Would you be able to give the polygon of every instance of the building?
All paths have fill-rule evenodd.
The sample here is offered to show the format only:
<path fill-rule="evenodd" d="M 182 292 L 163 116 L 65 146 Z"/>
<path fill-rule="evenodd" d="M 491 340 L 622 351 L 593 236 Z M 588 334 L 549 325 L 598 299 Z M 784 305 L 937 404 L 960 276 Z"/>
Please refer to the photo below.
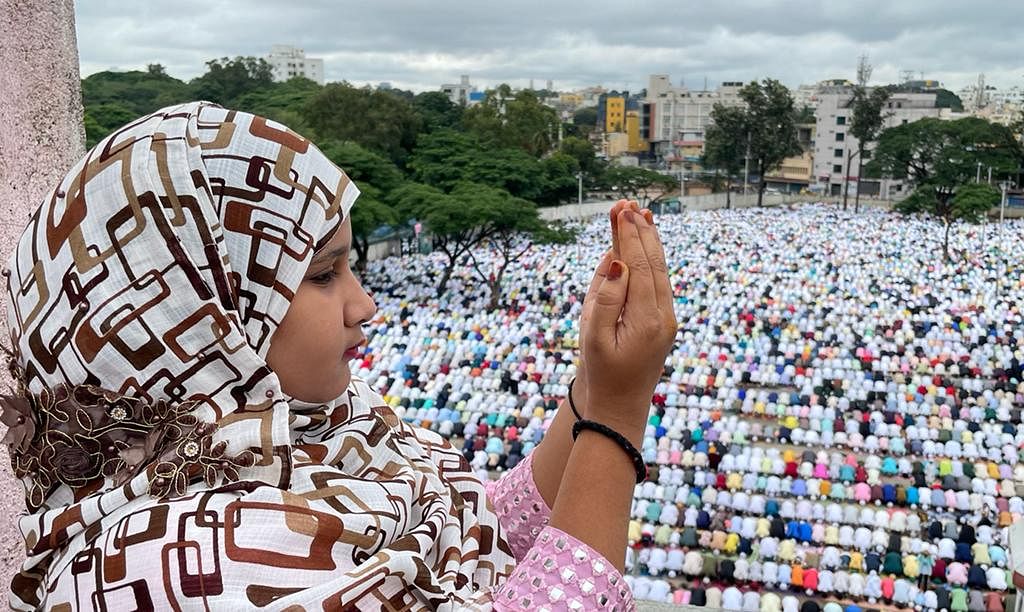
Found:
<path fill-rule="evenodd" d="M 273 45 L 270 54 L 265 58 L 272 68 L 274 81 L 283 82 L 297 76 L 305 77 L 319 84 L 324 84 L 324 59 L 307 57 L 302 49 L 287 45 Z"/>
<path fill-rule="evenodd" d="M 641 138 L 640 134 L 641 130 L 641 120 L 639 110 L 628 110 L 626 113 L 625 130 L 628 140 L 628 149 L 630 153 L 645 153 L 648 149 L 647 142 Z"/>
<path fill-rule="evenodd" d="M 641 112 L 642 99 L 627 92 L 611 92 L 599 95 L 596 121 L 598 133 L 593 135 L 595 144 L 600 146 L 600 150 L 607 159 L 612 159 L 625 154 L 645 155 L 648 151 L 647 141 L 642 135 L 644 130 Z"/>
<path fill-rule="evenodd" d="M 474 98 L 473 94 L 478 93 L 476 87 L 471 84 L 468 75 L 461 75 L 460 82 L 456 84 L 445 84 L 441 86 L 441 91 L 450 99 L 452 103 L 463 106 L 469 106 L 472 100 L 477 99 L 482 99 L 482 96 L 478 98 Z"/>
<path fill-rule="evenodd" d="M 632 106 L 629 92 L 612 91 L 600 95 L 597 100 L 597 118 L 596 123 L 598 130 L 608 133 L 625 132 L 625 114 L 628 106 Z"/>
<path fill-rule="evenodd" d="M 850 106 L 853 96 L 852 88 L 836 87 L 820 94 L 818 107 L 815 112 L 814 167 L 814 188 L 832 196 L 841 196 L 844 183 L 850 195 L 854 193 L 859 176 L 859 164 L 855 154 L 858 147 L 858 140 L 849 133 L 853 111 Z M 884 129 L 915 121 L 927 117 L 941 117 L 942 109 L 936 107 L 936 93 L 895 91 L 891 96 L 883 112 L 887 113 L 884 123 Z M 867 179 L 861 182 L 860 192 L 862 196 L 877 196 L 885 198 L 900 198 L 905 194 L 902 181 Z"/>
<path fill-rule="evenodd" d="M 603 152 L 608 159 L 613 159 L 629 153 L 629 139 L 627 134 L 623 132 L 606 132 L 602 137 Z"/>
<path fill-rule="evenodd" d="M 791 94 L 794 100 L 794 107 L 798 112 L 804 108 L 816 109 L 819 101 L 819 96 L 825 93 L 839 89 L 852 87 L 853 83 L 844 79 L 831 79 L 824 80 L 812 85 L 800 85 L 796 90 L 791 90 Z"/>
<path fill-rule="evenodd" d="M 797 126 L 798 139 L 803 152 L 799 155 L 786 158 L 777 169 L 765 177 L 765 181 L 768 187 L 784 192 L 797 193 L 805 189 L 809 189 L 814 180 L 814 162 L 815 124 L 801 124 Z"/>
<path fill-rule="evenodd" d="M 738 93 L 743 86 L 743 82 L 724 82 L 715 90 L 691 90 L 683 86 L 672 86 L 668 75 L 650 75 L 644 106 L 645 119 L 642 123 L 641 137 L 650 143 L 655 155 L 672 166 L 691 167 L 698 162 L 703 150 L 705 131 L 711 122 L 710 115 L 715 104 L 738 105 L 742 103 Z"/>
<path fill-rule="evenodd" d="M 1019 119 L 1024 108 L 1024 91 L 1019 87 L 1001 90 L 991 85 L 986 84 L 984 75 L 979 75 L 976 84 L 964 88 L 958 94 L 964 106 L 964 112 L 971 116 L 982 118 L 995 123 L 1010 125 Z"/>

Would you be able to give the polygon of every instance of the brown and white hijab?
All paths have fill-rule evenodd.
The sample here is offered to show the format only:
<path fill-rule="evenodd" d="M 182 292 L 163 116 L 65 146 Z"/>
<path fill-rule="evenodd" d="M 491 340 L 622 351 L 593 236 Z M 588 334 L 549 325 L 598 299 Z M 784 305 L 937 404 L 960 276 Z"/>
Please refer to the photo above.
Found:
<path fill-rule="evenodd" d="M 343 397 L 325 405 L 304 405 L 285 396 L 265 360 L 271 336 L 280 323 L 312 257 L 337 231 L 358 194 L 358 188 L 309 141 L 267 119 L 199 102 L 166 108 L 123 127 L 95 146 L 33 212 L 6 270 L 12 367 L 19 388 L 2 400 L 15 473 L 25 485 L 28 514 L 19 521 L 29 557 L 10 587 L 13 609 L 88 609 L 450 609 L 487 600 L 487 589 L 507 577 L 514 562 L 480 484 L 458 452 L 436 435 L 404 425 L 368 386 L 355 379 Z"/>

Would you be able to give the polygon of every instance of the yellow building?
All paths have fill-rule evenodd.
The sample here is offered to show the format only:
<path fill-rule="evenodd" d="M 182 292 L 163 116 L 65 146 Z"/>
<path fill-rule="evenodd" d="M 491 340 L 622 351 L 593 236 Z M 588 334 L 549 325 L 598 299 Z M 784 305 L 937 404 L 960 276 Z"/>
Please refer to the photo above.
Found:
<path fill-rule="evenodd" d="M 559 102 L 564 105 L 574 107 L 572 108 L 577 108 L 583 105 L 584 98 L 582 94 L 576 93 L 561 93 L 559 96 Z"/>
<path fill-rule="evenodd" d="M 798 139 L 803 149 L 802 154 L 785 158 L 777 169 L 776 169 L 765 178 L 771 184 L 785 186 L 794 191 L 809 186 L 814 180 L 813 168 L 814 164 L 813 157 L 813 147 L 812 143 L 816 132 L 814 124 L 797 125 L 798 133 Z"/>
<path fill-rule="evenodd" d="M 606 98 L 605 127 L 605 132 L 610 133 L 623 132 L 625 124 L 625 97 L 614 97 L 610 96 Z"/>
<path fill-rule="evenodd" d="M 640 116 L 638 110 L 626 111 L 625 130 L 628 137 L 628 146 L 629 152 L 636 153 L 645 152 L 647 149 L 647 142 L 640 137 Z"/>
<path fill-rule="evenodd" d="M 613 132 L 604 134 L 603 143 L 603 153 L 610 159 L 616 158 L 629 152 L 629 139 L 626 133 L 620 132 Z"/>

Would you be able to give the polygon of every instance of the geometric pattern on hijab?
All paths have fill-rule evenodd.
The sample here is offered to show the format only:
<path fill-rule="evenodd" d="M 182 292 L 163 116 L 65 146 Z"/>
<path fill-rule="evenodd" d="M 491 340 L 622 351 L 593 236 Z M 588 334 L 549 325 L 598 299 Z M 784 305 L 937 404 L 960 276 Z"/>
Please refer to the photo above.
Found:
<path fill-rule="evenodd" d="M 6 270 L 9 296 L 8 318 L 19 392 L 4 402 L 15 471 L 25 485 L 30 513 L 19 522 L 30 556 L 12 584 L 12 605 L 19 609 L 61 606 L 116 609 L 135 606 L 179 609 L 206 606 L 230 609 L 314 603 L 326 609 L 440 607 L 487 601 L 487 589 L 512 571 L 513 560 L 479 482 L 459 453 L 437 435 L 407 426 L 358 378 L 340 398 L 310 406 L 286 397 L 264 357 L 312 257 L 337 231 L 358 195 L 357 187 L 309 141 L 273 121 L 200 101 L 162 109 L 116 130 L 85 155 L 31 215 Z"/>

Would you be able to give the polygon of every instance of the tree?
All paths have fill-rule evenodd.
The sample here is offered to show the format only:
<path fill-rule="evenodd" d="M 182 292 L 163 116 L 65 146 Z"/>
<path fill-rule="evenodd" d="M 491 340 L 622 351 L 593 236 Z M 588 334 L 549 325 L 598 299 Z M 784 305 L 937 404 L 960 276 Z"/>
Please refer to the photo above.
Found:
<path fill-rule="evenodd" d="M 365 272 L 370 242 L 370 238 L 381 226 L 396 225 L 399 221 L 399 217 L 395 210 L 383 201 L 381 190 L 370 184 L 356 181 L 356 185 L 360 188 L 361 194 L 356 204 L 352 207 L 350 216 L 353 240 L 353 247 L 357 253 L 356 270 Z"/>
<path fill-rule="evenodd" d="M 593 144 L 588 139 L 570 136 L 563 139 L 560 146 L 559 151 L 572 157 L 575 159 L 580 170 L 592 180 L 598 178 L 601 173 L 604 169 L 603 164 L 603 160 L 597 157 L 597 152 Z"/>
<path fill-rule="evenodd" d="M 368 149 L 382 153 L 398 165 L 404 165 L 416 143 L 416 139 L 421 127 L 421 120 L 409 101 L 384 91 L 375 90 L 368 87 L 358 88 L 346 83 L 330 83 L 310 98 L 304 109 L 304 116 L 319 139 L 356 142 Z"/>
<path fill-rule="evenodd" d="M 935 91 L 936 95 L 936 108 L 948 108 L 955 112 L 962 112 L 964 108 L 962 101 L 956 93 L 945 89 L 939 89 Z"/>
<path fill-rule="evenodd" d="M 577 197 L 577 174 L 579 170 L 579 165 L 577 159 L 563 152 L 558 151 L 539 161 L 543 174 L 543 189 L 541 195 L 536 199 L 539 205 L 556 205 Z"/>
<path fill-rule="evenodd" d="M 794 103 L 788 89 L 778 81 L 773 79 L 765 79 L 760 83 L 752 82 L 743 87 L 739 94 L 746 106 L 746 121 L 750 155 L 760 179 L 758 189 L 758 206 L 762 206 L 764 191 L 767 185 L 764 176 L 779 167 L 784 159 L 801 152 L 796 130 Z"/>
<path fill-rule="evenodd" d="M 914 189 L 913 194 L 896 207 L 905 213 L 924 212 L 940 218 L 945 223 L 944 256 L 948 259 L 948 236 L 951 224 L 958 220 L 972 221 L 975 217 L 973 202 L 984 201 L 983 196 L 976 197 L 975 188 L 969 189 L 958 203 L 955 199 L 958 190 L 974 180 L 978 165 L 992 167 L 994 176 L 1007 176 L 1016 172 L 1021 160 L 1020 145 L 1007 127 L 977 118 L 966 118 L 953 121 L 927 118 L 918 121 L 894 127 L 882 132 L 872 158 L 865 168 L 867 174 L 907 180 Z"/>
<path fill-rule="evenodd" d="M 190 86 L 196 99 L 208 100 L 229 107 L 234 107 L 238 99 L 245 94 L 269 87 L 273 84 L 273 71 L 269 63 L 262 58 L 238 56 L 232 59 L 226 57 L 206 62 L 207 72 L 191 81 Z"/>
<path fill-rule="evenodd" d="M 404 217 L 425 222 L 433 236 L 434 246 L 444 254 L 447 261 L 435 291 L 439 300 L 444 294 L 449 280 L 460 258 L 465 256 L 487 236 L 484 220 L 485 210 L 475 201 L 466 202 L 431 186 L 409 181 L 391 193 L 391 200 L 395 209 Z"/>
<path fill-rule="evenodd" d="M 952 225 L 959 221 L 975 224 L 981 222 L 984 217 L 1000 201 L 1000 192 L 993 186 L 982 183 L 969 183 L 960 186 L 950 197 L 940 199 L 935 190 L 925 185 L 921 186 L 910 195 L 895 206 L 896 210 L 904 214 L 923 213 L 937 217 L 944 223 L 943 244 L 943 256 L 946 261 L 951 261 L 949 250 L 949 238 Z"/>
<path fill-rule="evenodd" d="M 850 103 L 853 111 L 851 124 L 848 130 L 849 134 L 857 139 L 858 177 L 855 194 L 855 212 L 859 211 L 859 199 L 863 172 L 865 152 L 868 146 L 876 140 L 882 129 L 888 114 L 882 112 L 890 96 L 890 91 L 885 88 L 875 88 L 869 92 L 865 87 L 857 85 L 854 89 L 854 93 Z M 848 190 L 844 190 L 843 197 L 843 210 L 846 210 Z M 847 163 L 847 176 L 849 176 L 849 157 Z"/>
<path fill-rule="evenodd" d="M 352 222 L 353 244 L 358 256 L 356 267 L 361 270 L 365 269 L 369 247 L 370 237 L 381 227 L 387 225 L 395 225 L 401 222 L 402 218 L 394 208 L 388 204 L 392 192 L 405 181 L 403 174 L 390 160 L 353 142 L 327 142 L 320 149 L 334 163 L 345 171 L 349 178 L 355 181 L 361 192 L 360 198 L 352 210 Z"/>
<path fill-rule="evenodd" d="M 139 118 L 139 114 L 122 104 L 112 102 L 86 106 L 84 117 L 84 122 L 86 130 L 86 144 L 90 147 L 94 146 L 101 140 L 115 130 L 134 120 Z"/>
<path fill-rule="evenodd" d="M 815 123 L 814 109 L 809 106 L 805 105 L 798 109 L 795 119 L 797 124 L 811 124 Z"/>
<path fill-rule="evenodd" d="M 461 124 L 463 107 L 452 102 L 447 95 L 439 91 L 429 91 L 414 95 L 413 107 L 420 116 L 423 130 L 428 133 L 443 129 L 458 129 Z"/>
<path fill-rule="evenodd" d="M 193 95 L 187 84 L 166 74 L 161 65 L 155 64 L 148 71 L 104 72 L 95 73 L 82 80 L 83 103 L 87 108 L 103 104 L 117 104 L 135 114 L 135 119 L 165 106 L 190 101 Z"/>
<path fill-rule="evenodd" d="M 579 126 L 583 134 L 588 134 L 596 129 L 598 110 L 596 107 L 585 107 L 576 110 L 573 116 L 573 124 Z"/>
<path fill-rule="evenodd" d="M 475 209 L 471 214 L 479 225 L 480 246 L 486 245 L 491 253 L 493 266 L 488 270 L 480 259 L 481 248 L 468 249 L 467 253 L 477 277 L 488 286 L 490 296 L 488 308 L 492 311 L 500 306 L 504 275 L 509 267 L 521 259 L 535 244 L 552 242 L 565 243 L 573 239 L 574 233 L 562 227 L 552 226 L 540 219 L 537 208 L 533 203 L 514 197 L 502 190 L 470 183 L 461 183 L 452 192 L 452 197 L 462 202 L 465 210 Z"/>
<path fill-rule="evenodd" d="M 277 83 L 247 92 L 239 96 L 234 105 L 235 109 L 255 114 L 276 121 L 300 134 L 311 136 L 313 132 L 303 112 L 303 107 L 323 88 L 316 82 L 301 76 L 296 76 L 284 82 Z"/>
<path fill-rule="evenodd" d="M 725 190 L 727 195 L 726 208 L 731 207 L 731 191 L 733 177 L 741 173 L 745 165 L 746 148 L 748 129 L 746 123 L 746 112 L 744 108 L 716 103 L 711 112 L 712 123 L 707 128 L 705 138 L 704 165 L 715 169 L 716 173 L 723 172 L 725 179 Z"/>
<path fill-rule="evenodd" d="M 545 179 L 544 169 L 539 161 L 521 149 L 505 147 L 488 147 L 473 134 L 462 133 L 451 130 L 440 130 L 434 133 L 422 135 L 409 164 L 414 180 L 436 187 L 446 192 L 451 191 L 457 184 L 465 182 L 476 183 L 506 190 L 514 196 L 534 201 L 542 196 Z"/>
<path fill-rule="evenodd" d="M 114 130 L 134 120 L 166 106 L 190 101 L 193 96 L 187 84 L 166 74 L 160 64 L 153 64 L 145 71 L 112 72 L 108 71 L 93 74 L 81 81 L 87 140 L 87 146 L 91 147 Z"/>
<path fill-rule="evenodd" d="M 327 141 L 320 147 L 322 151 L 334 164 L 343 169 L 350 178 L 357 181 L 361 184 L 371 184 L 385 194 L 389 193 L 402 184 L 406 178 L 395 164 L 379 153 L 370 150 L 355 142 L 345 142 Z"/>
<path fill-rule="evenodd" d="M 551 150 L 556 139 L 559 120 L 555 110 L 543 104 L 533 91 L 523 90 L 513 94 L 509 86 L 505 84 L 487 92 L 482 102 L 466 110 L 463 117 L 463 123 L 467 130 L 477 136 L 481 142 L 490 148 L 518 148 L 538 158 Z"/>
<path fill-rule="evenodd" d="M 640 201 L 641 205 L 647 206 L 660 200 L 678 184 L 678 180 L 674 177 L 640 167 L 626 167 L 613 165 L 606 170 L 603 177 L 604 187 L 618 194 L 620 198 Z"/>

